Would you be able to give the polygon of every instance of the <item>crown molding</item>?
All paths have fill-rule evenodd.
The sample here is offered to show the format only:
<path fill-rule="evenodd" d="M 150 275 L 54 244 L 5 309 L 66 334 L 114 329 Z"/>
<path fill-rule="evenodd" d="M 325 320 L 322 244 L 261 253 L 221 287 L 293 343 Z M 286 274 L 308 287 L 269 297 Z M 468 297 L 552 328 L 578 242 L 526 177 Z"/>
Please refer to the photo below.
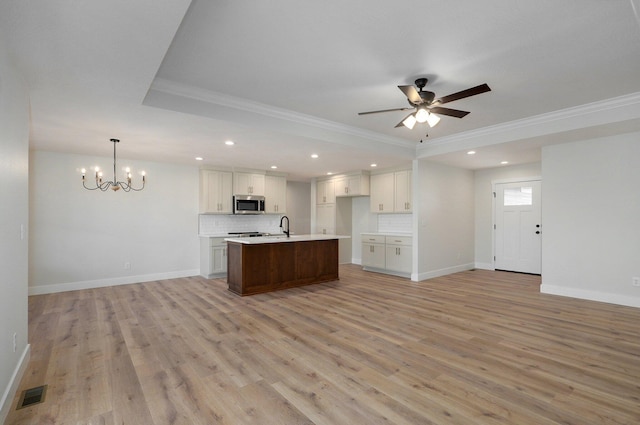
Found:
<path fill-rule="evenodd" d="M 283 120 L 307 126 L 391 145 L 413 150 L 415 146 L 414 142 L 399 138 L 388 136 L 375 132 L 300 113 L 250 100 L 179 83 L 166 79 L 156 78 L 150 87 L 149 92 L 153 91 L 224 107 L 248 113 L 257 114 L 279 120 Z"/>
<path fill-rule="evenodd" d="M 510 142 L 537 137 L 588 127 L 613 123 L 640 118 L 640 92 L 564 109 L 465 132 L 455 134 L 434 139 L 416 148 L 417 157 L 421 158 L 468 149 Z"/>

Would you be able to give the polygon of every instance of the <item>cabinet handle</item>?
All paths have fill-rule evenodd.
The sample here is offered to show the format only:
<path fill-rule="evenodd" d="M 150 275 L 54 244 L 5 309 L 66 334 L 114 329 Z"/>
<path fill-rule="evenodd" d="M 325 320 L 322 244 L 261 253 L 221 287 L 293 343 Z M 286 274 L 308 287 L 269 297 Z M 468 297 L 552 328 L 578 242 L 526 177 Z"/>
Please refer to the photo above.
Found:
<path fill-rule="evenodd" d="M 374 251 L 374 246 L 372 245 L 370 245 L 370 252 L 373 253 Z"/>

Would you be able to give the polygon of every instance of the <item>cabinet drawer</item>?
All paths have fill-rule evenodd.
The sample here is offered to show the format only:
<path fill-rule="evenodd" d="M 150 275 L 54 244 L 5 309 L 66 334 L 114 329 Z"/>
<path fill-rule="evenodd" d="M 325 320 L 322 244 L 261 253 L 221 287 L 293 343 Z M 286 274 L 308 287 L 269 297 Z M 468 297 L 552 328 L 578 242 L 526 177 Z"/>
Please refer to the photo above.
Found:
<path fill-rule="evenodd" d="M 224 237 L 213 237 L 211 238 L 210 239 L 210 245 L 211 247 L 216 246 L 221 246 L 226 245 L 226 242 Z"/>
<path fill-rule="evenodd" d="M 412 237 L 410 236 L 386 236 L 385 239 L 385 243 L 388 245 L 412 245 Z"/>
<path fill-rule="evenodd" d="M 362 243 L 377 243 L 384 244 L 385 242 L 385 236 L 379 235 L 362 234 L 361 236 L 362 240 Z"/>

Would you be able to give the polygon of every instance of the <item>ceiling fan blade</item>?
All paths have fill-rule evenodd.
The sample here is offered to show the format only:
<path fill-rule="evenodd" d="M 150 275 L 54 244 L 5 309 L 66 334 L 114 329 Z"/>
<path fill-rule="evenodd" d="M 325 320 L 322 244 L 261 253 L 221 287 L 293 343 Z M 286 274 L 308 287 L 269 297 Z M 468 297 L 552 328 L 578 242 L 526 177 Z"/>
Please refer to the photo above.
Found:
<path fill-rule="evenodd" d="M 404 126 L 404 121 L 410 116 L 414 114 L 413 112 L 402 119 L 395 127 L 396 128 Z M 413 108 L 409 108 L 407 109 L 411 109 Z"/>
<path fill-rule="evenodd" d="M 486 83 L 481 85 L 448 95 L 436 100 L 434 103 L 443 104 L 457 100 L 486 92 L 491 91 L 490 87 Z"/>
<path fill-rule="evenodd" d="M 412 109 L 414 108 L 408 107 L 404 107 L 402 108 L 397 108 L 381 110 L 372 111 L 364 112 L 359 112 L 358 115 L 363 115 L 379 113 L 397 111 L 402 111 Z"/>
<path fill-rule="evenodd" d="M 470 112 L 453 109 L 434 106 L 436 107 L 429 108 L 430 112 L 437 114 L 450 116 L 458 118 L 462 118 L 468 114 L 470 113 Z"/>
<path fill-rule="evenodd" d="M 414 104 L 420 104 L 422 103 L 422 99 L 419 94 L 415 87 L 411 85 L 404 85 L 402 86 L 398 86 L 398 87 L 406 96 L 409 100 L 411 102 Z"/>

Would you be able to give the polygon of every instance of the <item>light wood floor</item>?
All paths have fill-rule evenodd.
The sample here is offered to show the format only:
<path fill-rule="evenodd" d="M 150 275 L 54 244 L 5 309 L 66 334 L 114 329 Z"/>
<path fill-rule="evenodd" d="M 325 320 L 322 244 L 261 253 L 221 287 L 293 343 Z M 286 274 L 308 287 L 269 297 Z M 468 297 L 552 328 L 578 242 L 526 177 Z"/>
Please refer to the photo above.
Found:
<path fill-rule="evenodd" d="M 10 413 L 7 424 L 333 424 L 640 424 L 640 309 L 539 294 L 540 277 L 502 272 L 470 271 L 421 282 L 364 272 L 354 265 L 340 267 L 341 281 L 242 298 L 227 291 L 224 280 L 208 280 L 198 277 L 29 297 L 31 360 L 20 390 L 47 383 L 49 387 L 45 403 Z"/>

